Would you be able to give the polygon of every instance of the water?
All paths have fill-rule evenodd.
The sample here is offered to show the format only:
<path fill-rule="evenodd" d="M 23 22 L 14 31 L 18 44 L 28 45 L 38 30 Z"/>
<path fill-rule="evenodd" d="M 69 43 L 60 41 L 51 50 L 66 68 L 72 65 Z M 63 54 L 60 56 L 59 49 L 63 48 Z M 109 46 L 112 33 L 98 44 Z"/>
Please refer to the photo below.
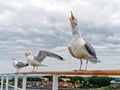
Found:
<path fill-rule="evenodd" d="M 98 89 L 74 89 L 70 88 L 72 89 L 66 88 L 62 89 L 58 89 L 61 90 L 98 90 Z M 51 89 L 25 89 L 28 90 L 53 90 Z M 14 88 L 10 88 L 7 90 L 14 90 Z M 100 88 L 99 90 L 102 90 Z M 3 90 L 5 90 L 4 88 Z"/>
<path fill-rule="evenodd" d="M 51 89 L 25 89 L 28 90 L 53 90 Z M 7 90 L 14 90 L 14 88 L 10 88 Z M 5 90 L 4 88 L 3 90 Z"/>
<path fill-rule="evenodd" d="M 71 89 L 73 88 L 69 89 L 68 88 L 64 89 L 58 89 L 61 90 L 92 90 L 90 89 Z M 28 90 L 53 90 L 51 89 L 25 89 Z M 10 88 L 7 90 L 14 90 L 14 88 Z M 5 90 L 4 88 L 3 90 Z"/>

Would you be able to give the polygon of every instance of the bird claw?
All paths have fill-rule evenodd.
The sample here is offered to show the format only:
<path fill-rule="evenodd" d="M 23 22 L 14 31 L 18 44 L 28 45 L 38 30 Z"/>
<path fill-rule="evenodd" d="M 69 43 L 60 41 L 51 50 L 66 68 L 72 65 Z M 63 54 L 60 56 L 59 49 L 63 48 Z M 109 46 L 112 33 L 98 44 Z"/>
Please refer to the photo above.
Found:
<path fill-rule="evenodd" d="M 87 71 L 85 70 L 72 70 L 76 72 L 81 71 Z"/>
<path fill-rule="evenodd" d="M 33 72 L 37 72 L 35 71 L 30 71 Z"/>

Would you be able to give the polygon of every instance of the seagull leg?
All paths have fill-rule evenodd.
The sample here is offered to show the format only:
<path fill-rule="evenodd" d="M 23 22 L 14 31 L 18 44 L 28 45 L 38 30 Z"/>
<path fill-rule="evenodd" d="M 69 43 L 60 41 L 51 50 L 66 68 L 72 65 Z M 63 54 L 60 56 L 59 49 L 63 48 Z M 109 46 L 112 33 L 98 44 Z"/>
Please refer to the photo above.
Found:
<path fill-rule="evenodd" d="M 34 72 L 35 66 L 33 66 L 33 68 L 32 72 Z"/>
<path fill-rule="evenodd" d="M 16 73 L 20 72 L 19 71 L 19 68 L 18 67 Z"/>
<path fill-rule="evenodd" d="M 38 65 L 36 68 L 36 73 L 38 69 Z"/>
<path fill-rule="evenodd" d="M 20 68 L 19 71 L 20 73 Z"/>
<path fill-rule="evenodd" d="M 18 73 L 20 70 L 21 69 L 18 69 Z"/>
<path fill-rule="evenodd" d="M 87 58 L 86 60 L 86 66 L 85 70 L 87 70 L 88 60 Z"/>
<path fill-rule="evenodd" d="M 17 67 L 16 74 L 18 72 L 18 68 Z"/>
<path fill-rule="evenodd" d="M 81 71 L 82 65 L 82 59 L 80 59 L 80 66 L 79 70 L 73 70 L 76 71 Z"/>
<path fill-rule="evenodd" d="M 78 70 L 81 70 L 82 66 L 82 59 L 80 59 L 80 69 Z"/>

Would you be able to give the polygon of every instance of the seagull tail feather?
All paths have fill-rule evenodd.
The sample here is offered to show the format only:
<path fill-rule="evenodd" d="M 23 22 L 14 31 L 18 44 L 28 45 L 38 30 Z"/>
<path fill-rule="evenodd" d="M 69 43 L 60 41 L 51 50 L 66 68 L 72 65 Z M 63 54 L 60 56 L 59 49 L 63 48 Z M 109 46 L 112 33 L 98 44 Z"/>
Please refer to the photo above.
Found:
<path fill-rule="evenodd" d="M 49 67 L 47 65 L 41 64 L 40 66 Z"/>
<path fill-rule="evenodd" d="M 95 64 L 97 63 L 101 63 L 101 60 L 99 60 L 95 58 L 90 58 L 89 61 Z"/>

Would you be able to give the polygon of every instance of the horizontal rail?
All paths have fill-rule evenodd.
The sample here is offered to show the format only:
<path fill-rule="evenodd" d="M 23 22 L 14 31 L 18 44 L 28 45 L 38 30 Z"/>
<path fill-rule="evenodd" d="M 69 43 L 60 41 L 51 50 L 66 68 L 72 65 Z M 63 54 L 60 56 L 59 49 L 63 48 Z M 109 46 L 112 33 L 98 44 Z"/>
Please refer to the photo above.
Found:
<path fill-rule="evenodd" d="M 120 76 L 120 70 L 82 70 L 80 71 L 48 71 L 34 72 L 25 72 L 13 73 L 10 74 L 39 74 L 52 75 L 103 75 L 116 76 Z"/>
<path fill-rule="evenodd" d="M 3 81 L 4 76 L 6 76 L 6 83 L 7 81 L 6 86 L 6 90 L 8 90 L 7 87 L 9 86 L 14 87 L 14 90 L 19 90 L 17 89 L 22 90 L 26 90 L 26 81 L 27 75 L 33 75 L 31 74 L 36 75 L 34 74 L 39 75 L 52 75 L 53 77 L 53 83 L 52 90 L 58 90 L 58 75 L 102 75 L 106 76 L 104 75 L 111 76 L 120 76 L 120 70 L 83 70 L 79 71 L 75 70 L 77 71 L 48 71 L 34 72 L 26 72 L 12 73 L 8 73 L 0 74 L 1 78 L 1 90 L 3 90 L 3 82 L 5 84 Z M 15 75 L 15 83 L 14 81 L 15 85 L 13 86 L 14 85 L 9 85 L 8 82 L 9 80 L 8 75 L 10 75 L 13 74 Z M 22 74 L 23 76 L 23 82 L 22 89 L 18 88 L 18 78 L 19 74 Z"/>

